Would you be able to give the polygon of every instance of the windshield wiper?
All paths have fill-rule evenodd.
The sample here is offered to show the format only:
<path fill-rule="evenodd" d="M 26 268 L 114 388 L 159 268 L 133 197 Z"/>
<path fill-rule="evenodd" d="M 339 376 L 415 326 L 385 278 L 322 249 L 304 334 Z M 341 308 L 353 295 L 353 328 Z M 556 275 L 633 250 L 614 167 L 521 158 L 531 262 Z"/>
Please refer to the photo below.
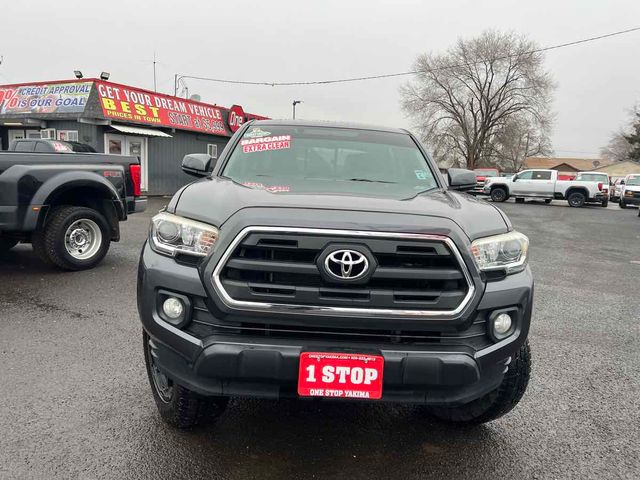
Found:
<path fill-rule="evenodd" d="M 349 178 L 351 179 L 347 179 L 347 181 L 367 182 L 377 183 L 394 184 L 397 182 L 386 181 L 382 180 L 378 180 L 362 178 Z"/>

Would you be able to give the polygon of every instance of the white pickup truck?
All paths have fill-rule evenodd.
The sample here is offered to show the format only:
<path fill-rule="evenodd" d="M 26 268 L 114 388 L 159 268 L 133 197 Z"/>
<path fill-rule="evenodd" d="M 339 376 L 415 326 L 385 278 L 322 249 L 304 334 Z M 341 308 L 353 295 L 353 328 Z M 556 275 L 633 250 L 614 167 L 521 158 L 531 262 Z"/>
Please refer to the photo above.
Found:
<path fill-rule="evenodd" d="M 517 203 L 524 202 L 525 198 L 537 198 L 544 199 L 546 203 L 550 203 L 553 199 L 567 200 L 571 207 L 581 207 L 588 202 L 596 202 L 605 207 L 608 205 L 608 188 L 609 184 L 608 175 L 597 172 L 580 172 L 583 176 L 588 173 L 596 173 L 602 176 L 602 181 L 593 180 L 591 176 L 584 180 L 558 180 L 558 171 L 554 170 L 533 169 L 522 171 L 512 177 L 486 178 L 483 191 L 495 202 L 502 202 L 513 196 Z"/>

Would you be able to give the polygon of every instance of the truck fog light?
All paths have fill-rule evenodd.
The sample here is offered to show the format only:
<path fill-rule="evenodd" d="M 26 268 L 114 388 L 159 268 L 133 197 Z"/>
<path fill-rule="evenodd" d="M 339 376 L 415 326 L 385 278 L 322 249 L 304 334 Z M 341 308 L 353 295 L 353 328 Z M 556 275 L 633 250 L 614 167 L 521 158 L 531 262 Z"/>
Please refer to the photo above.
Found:
<path fill-rule="evenodd" d="M 511 316 L 507 313 L 501 313 L 497 315 L 493 321 L 493 327 L 494 331 L 497 336 L 505 335 L 510 330 L 512 325 L 512 321 Z"/>
<path fill-rule="evenodd" d="M 163 303 L 162 308 L 165 315 L 168 319 L 175 320 L 179 320 L 184 315 L 185 309 L 183 302 L 179 299 L 175 297 L 168 297 Z"/>

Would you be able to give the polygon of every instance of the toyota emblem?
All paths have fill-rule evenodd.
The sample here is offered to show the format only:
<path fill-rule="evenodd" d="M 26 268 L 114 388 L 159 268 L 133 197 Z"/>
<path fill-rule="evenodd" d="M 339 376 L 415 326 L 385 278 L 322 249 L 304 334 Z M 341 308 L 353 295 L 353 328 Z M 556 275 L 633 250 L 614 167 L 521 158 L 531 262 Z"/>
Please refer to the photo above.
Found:
<path fill-rule="evenodd" d="M 343 249 L 345 250 L 337 250 L 327 255 L 324 264 L 326 272 L 332 277 L 343 280 L 356 280 L 366 275 L 369 270 L 369 261 L 365 255 L 357 251 Z"/>

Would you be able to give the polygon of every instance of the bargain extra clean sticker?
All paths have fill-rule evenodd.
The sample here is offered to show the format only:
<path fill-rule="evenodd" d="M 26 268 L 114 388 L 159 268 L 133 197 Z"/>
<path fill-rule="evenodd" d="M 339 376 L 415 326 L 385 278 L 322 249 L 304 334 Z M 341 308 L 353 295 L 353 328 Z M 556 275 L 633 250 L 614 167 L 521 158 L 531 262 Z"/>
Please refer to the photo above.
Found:
<path fill-rule="evenodd" d="M 290 149 L 291 143 L 291 135 L 282 135 L 280 136 L 275 136 L 247 139 L 243 139 L 240 143 L 244 153 L 251 153 L 274 150 Z"/>

